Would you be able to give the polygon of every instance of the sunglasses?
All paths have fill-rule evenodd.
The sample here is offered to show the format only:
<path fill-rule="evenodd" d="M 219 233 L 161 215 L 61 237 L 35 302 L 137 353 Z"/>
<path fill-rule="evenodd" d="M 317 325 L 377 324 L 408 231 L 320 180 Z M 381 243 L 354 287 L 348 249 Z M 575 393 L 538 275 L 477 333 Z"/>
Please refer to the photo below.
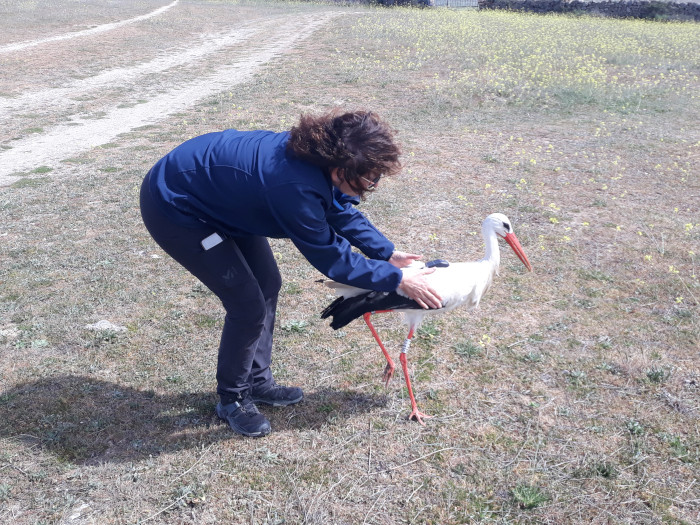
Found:
<path fill-rule="evenodd" d="M 366 190 L 371 191 L 375 189 L 382 176 L 382 174 L 378 174 L 374 179 L 369 179 L 363 176 L 359 177 L 367 183 L 366 187 L 365 188 Z"/>

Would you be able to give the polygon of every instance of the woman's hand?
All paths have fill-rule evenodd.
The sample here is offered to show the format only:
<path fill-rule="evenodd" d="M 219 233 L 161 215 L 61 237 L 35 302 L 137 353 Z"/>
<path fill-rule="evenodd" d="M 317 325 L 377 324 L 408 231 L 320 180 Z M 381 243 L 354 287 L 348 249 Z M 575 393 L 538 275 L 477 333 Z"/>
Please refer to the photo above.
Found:
<path fill-rule="evenodd" d="M 394 251 L 390 258 L 389 257 L 388 262 L 398 268 L 403 268 L 411 264 L 413 261 L 421 259 L 422 255 L 411 254 L 403 252 L 398 251 Z"/>
<path fill-rule="evenodd" d="M 423 309 L 434 308 L 442 308 L 442 299 L 436 291 L 432 287 L 425 278 L 425 275 L 435 272 L 435 268 L 424 270 L 416 274 L 409 276 L 404 276 L 398 288 L 407 296 L 418 303 Z"/>

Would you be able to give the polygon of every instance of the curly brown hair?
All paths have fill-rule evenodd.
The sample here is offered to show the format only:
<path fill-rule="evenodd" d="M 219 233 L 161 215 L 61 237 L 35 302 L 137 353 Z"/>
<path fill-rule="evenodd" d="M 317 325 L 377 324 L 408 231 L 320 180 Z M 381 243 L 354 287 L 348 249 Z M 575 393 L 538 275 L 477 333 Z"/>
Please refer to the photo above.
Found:
<path fill-rule="evenodd" d="M 287 149 L 296 156 L 329 172 L 338 167 L 338 175 L 354 190 L 362 197 L 367 190 L 362 181 L 363 177 L 371 180 L 379 176 L 390 176 L 399 172 L 401 168 L 399 157 L 402 151 L 394 139 L 395 131 L 374 112 L 361 110 L 349 112 L 334 110 L 326 114 L 318 116 L 302 115 L 298 124 L 291 129 Z"/>

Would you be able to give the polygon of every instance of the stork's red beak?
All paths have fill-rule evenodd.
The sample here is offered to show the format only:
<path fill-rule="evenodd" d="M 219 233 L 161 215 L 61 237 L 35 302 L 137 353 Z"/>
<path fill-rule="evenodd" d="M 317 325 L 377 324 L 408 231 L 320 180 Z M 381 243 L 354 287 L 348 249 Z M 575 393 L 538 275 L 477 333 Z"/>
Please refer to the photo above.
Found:
<path fill-rule="evenodd" d="M 527 268 L 530 271 L 532 271 L 532 267 L 527 257 L 524 252 L 522 247 L 516 236 L 512 233 L 508 233 L 504 238 L 506 242 L 510 245 L 514 252 Z"/>

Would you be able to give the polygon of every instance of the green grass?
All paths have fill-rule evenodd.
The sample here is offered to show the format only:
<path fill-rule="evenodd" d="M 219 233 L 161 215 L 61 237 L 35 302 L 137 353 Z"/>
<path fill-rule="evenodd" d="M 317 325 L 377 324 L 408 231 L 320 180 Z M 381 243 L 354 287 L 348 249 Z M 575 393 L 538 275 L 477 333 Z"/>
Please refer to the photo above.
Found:
<path fill-rule="evenodd" d="M 536 508 L 546 502 L 549 498 L 539 487 L 528 485 L 517 485 L 512 492 L 514 499 L 520 507 L 527 510 Z"/>
<path fill-rule="evenodd" d="M 33 188 L 41 186 L 49 182 L 51 179 L 44 177 L 28 177 L 19 180 L 13 183 L 12 187 L 16 189 Z"/>
<path fill-rule="evenodd" d="M 455 344 L 454 349 L 457 354 L 461 356 L 469 359 L 481 355 L 483 351 L 482 347 L 470 341 L 466 341 Z"/>

